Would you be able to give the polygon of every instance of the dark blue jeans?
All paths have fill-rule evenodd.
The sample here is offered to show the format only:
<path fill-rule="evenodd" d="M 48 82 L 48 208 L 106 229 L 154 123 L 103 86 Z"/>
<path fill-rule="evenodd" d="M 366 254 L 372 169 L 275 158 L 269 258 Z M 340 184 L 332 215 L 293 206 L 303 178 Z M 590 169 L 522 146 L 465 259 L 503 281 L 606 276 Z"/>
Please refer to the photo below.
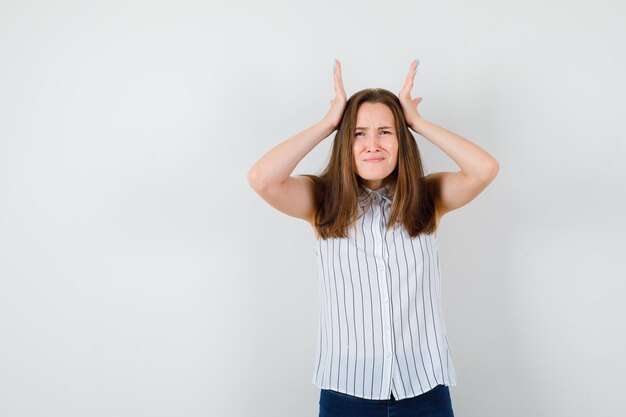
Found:
<path fill-rule="evenodd" d="M 385 400 L 370 400 L 330 390 L 322 389 L 320 393 L 319 408 L 319 417 L 454 417 L 449 389 L 446 385 L 438 385 L 434 388 L 415 397 L 398 400 L 393 399 Z"/>

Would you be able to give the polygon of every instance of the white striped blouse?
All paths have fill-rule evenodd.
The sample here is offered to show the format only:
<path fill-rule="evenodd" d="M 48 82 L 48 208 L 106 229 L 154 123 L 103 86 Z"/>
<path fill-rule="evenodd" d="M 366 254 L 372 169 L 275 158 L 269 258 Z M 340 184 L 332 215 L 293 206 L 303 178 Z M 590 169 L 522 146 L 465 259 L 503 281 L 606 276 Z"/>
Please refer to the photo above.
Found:
<path fill-rule="evenodd" d="M 412 240 L 400 223 L 385 231 L 394 189 L 389 185 L 375 191 L 363 186 L 359 202 L 359 217 L 355 228 L 349 228 L 349 238 L 317 239 L 315 243 L 317 273 L 320 293 L 318 338 L 312 382 L 319 388 L 332 390 L 367 399 L 390 399 L 391 391 L 396 400 L 417 396 L 441 384 L 456 387 L 456 375 L 447 338 L 442 306 L 438 244 L 435 234 L 421 234 Z"/>

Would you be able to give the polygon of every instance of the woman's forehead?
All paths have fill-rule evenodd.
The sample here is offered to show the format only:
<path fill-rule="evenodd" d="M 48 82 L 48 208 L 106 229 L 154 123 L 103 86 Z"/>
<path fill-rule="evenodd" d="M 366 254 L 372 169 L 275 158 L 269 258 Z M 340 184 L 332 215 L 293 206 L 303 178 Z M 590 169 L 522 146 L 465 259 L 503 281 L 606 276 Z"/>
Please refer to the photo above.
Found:
<path fill-rule="evenodd" d="M 394 123 L 394 115 L 389 107 L 381 103 L 372 103 L 366 102 L 361 105 L 357 113 L 357 127 L 365 127 L 365 125 L 371 126 L 372 125 L 378 127 L 384 126 L 393 127 Z"/>

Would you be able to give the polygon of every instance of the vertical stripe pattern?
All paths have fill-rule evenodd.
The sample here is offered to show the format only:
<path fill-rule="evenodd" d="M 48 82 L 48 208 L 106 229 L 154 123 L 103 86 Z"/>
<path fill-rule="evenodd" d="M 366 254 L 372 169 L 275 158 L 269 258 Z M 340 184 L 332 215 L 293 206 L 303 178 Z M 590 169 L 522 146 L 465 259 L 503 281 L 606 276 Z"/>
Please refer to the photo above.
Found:
<path fill-rule="evenodd" d="M 412 239 L 399 223 L 389 230 L 385 230 L 394 190 L 388 186 L 375 191 L 364 187 L 359 200 L 359 217 L 354 228 L 350 228 L 348 238 L 316 239 L 315 246 L 317 274 L 319 282 L 319 328 L 312 382 L 320 389 L 328 389 L 367 399 L 391 399 L 391 392 L 397 400 L 418 396 L 440 384 L 456 386 L 456 375 L 447 338 L 442 305 L 438 243 L 434 234 L 422 234 Z"/>

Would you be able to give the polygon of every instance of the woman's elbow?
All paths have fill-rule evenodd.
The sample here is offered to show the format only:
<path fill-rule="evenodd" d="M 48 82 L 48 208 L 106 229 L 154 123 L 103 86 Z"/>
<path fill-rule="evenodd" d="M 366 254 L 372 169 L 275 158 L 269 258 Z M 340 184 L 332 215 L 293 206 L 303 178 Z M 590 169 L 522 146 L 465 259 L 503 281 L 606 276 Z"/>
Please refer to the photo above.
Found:
<path fill-rule="evenodd" d="M 488 167 L 485 171 L 485 175 L 484 179 L 489 182 L 493 181 L 493 180 L 497 175 L 499 171 L 499 163 L 494 159 L 493 158 Z"/>

